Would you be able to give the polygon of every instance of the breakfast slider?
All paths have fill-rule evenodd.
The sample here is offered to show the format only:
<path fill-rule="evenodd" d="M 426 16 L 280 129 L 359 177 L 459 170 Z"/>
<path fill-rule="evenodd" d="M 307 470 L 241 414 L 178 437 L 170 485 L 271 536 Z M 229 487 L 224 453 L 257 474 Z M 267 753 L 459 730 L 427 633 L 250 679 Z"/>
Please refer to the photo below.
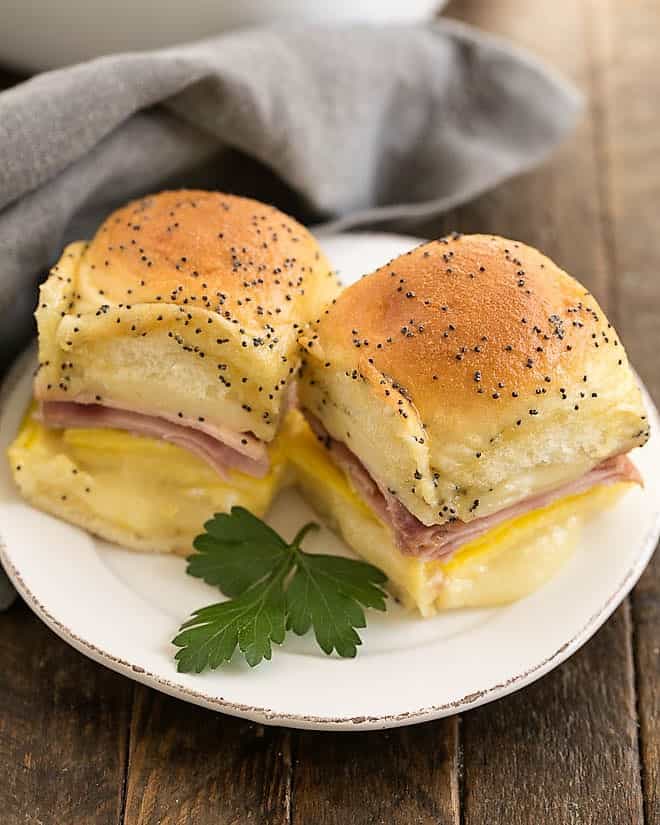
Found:
<path fill-rule="evenodd" d="M 281 480 L 285 464 L 277 435 L 291 402 L 292 383 L 300 363 L 296 340 L 300 327 L 317 316 L 338 291 L 335 277 L 312 235 L 302 226 L 270 205 L 216 192 L 171 190 L 133 202 L 108 217 L 91 242 L 70 244 L 42 287 L 36 315 L 39 335 L 39 366 L 34 383 L 35 403 L 9 453 L 14 477 L 24 496 L 38 507 L 133 549 L 187 552 L 202 523 L 211 514 L 240 504 L 261 515 L 267 508 Z"/>
<path fill-rule="evenodd" d="M 583 517 L 608 505 L 642 479 L 626 453 L 648 440 L 648 427 L 640 393 L 619 338 L 592 295 L 547 258 L 529 246 L 497 237 L 456 235 L 418 247 L 347 288 L 304 337 L 305 354 L 298 394 L 308 425 L 297 421 L 298 437 L 291 452 L 304 492 L 357 553 L 383 570 L 402 601 L 429 616 L 441 608 L 500 604 L 520 598 L 544 583 L 569 556 Z"/>

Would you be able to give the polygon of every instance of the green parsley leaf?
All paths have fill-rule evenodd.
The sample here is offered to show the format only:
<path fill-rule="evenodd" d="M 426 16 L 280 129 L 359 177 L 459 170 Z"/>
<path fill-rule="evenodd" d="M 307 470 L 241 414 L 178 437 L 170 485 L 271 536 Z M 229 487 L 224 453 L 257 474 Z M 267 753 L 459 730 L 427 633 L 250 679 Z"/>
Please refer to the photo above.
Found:
<path fill-rule="evenodd" d="M 380 586 L 387 580 L 382 572 L 369 564 L 335 556 L 307 554 L 300 552 L 294 576 L 287 590 L 287 627 L 299 635 L 304 635 L 312 626 L 319 646 L 327 654 L 331 654 L 334 648 L 341 657 L 355 658 L 361 639 L 354 629 L 366 627 L 366 620 L 361 605 L 385 611 L 385 595 Z"/>
<path fill-rule="evenodd" d="M 244 508 L 234 506 L 230 514 L 217 514 L 204 525 L 205 531 L 193 541 L 197 553 L 189 558 L 188 573 L 218 587 L 231 600 L 198 609 L 182 627 L 173 642 L 179 649 L 175 657 L 179 671 L 199 673 L 231 661 L 237 646 L 251 667 L 272 656 L 272 644 L 282 644 L 288 629 L 301 636 L 312 628 L 321 649 L 329 655 L 335 650 L 341 657 L 354 657 L 361 640 L 355 629 L 367 626 L 363 607 L 385 611 L 384 573 L 367 563 L 334 556 L 307 554 L 300 548 L 304 535 L 319 526 L 310 522 L 300 530 L 291 544 L 287 544 L 275 531 Z"/>
<path fill-rule="evenodd" d="M 239 596 L 248 588 L 268 576 L 276 565 L 288 555 L 288 545 L 274 530 L 243 507 L 234 507 L 230 514 L 217 514 L 204 524 L 205 533 L 196 537 L 193 544 L 198 553 L 189 557 L 187 572 L 218 588 L 229 597 Z"/>
<path fill-rule="evenodd" d="M 172 642 L 181 648 L 175 656 L 180 671 L 198 673 L 207 668 L 213 669 L 231 660 L 237 645 L 250 666 L 255 666 L 264 659 L 271 659 L 271 643 L 281 644 L 285 639 L 286 617 L 284 593 L 282 587 L 283 574 L 289 570 L 281 568 L 275 573 L 246 590 L 237 598 L 200 609 L 181 627 L 181 631 Z"/>

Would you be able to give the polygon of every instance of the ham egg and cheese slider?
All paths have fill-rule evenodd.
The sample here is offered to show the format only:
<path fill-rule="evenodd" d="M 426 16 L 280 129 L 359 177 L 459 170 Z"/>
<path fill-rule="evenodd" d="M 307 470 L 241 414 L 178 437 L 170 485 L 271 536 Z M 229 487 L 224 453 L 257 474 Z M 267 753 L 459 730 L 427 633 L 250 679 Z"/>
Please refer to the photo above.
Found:
<path fill-rule="evenodd" d="M 641 480 L 627 453 L 647 440 L 648 428 L 640 392 L 618 336 L 594 298 L 579 283 L 534 249 L 499 237 L 456 235 L 418 247 L 346 289 L 305 336 L 305 355 L 298 396 L 311 430 L 298 421 L 299 439 L 291 454 L 306 494 L 358 554 L 383 569 L 401 600 L 429 616 L 441 608 L 501 604 L 527 595 L 554 574 L 570 553 L 578 523 L 589 513 L 604 507 Z"/>
<path fill-rule="evenodd" d="M 35 403 L 9 453 L 14 476 L 24 496 L 35 505 L 106 538 L 136 549 L 190 553 L 192 539 L 209 515 L 241 504 L 259 515 L 266 510 L 282 478 L 285 462 L 278 433 L 291 402 L 291 388 L 300 363 L 296 339 L 301 326 L 315 318 L 338 291 L 335 276 L 314 239 L 306 229 L 274 208 L 255 201 L 214 192 L 172 190 L 133 202 L 108 217 L 91 242 L 70 244 L 42 287 L 36 315 L 39 335 L 39 366 L 34 385 Z"/>

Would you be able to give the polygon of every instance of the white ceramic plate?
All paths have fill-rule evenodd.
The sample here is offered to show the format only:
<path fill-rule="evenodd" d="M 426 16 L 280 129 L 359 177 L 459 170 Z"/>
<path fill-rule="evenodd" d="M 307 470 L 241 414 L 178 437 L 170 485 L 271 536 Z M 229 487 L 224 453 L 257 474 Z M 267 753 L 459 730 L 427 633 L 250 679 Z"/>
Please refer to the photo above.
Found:
<path fill-rule="evenodd" d="M 12 580 L 33 610 L 59 635 L 89 657 L 143 683 L 193 703 L 262 722 L 305 728 L 386 728 L 441 717 L 488 702 L 527 685 L 564 661 L 598 629 L 632 588 L 652 554 L 660 529 L 660 441 L 657 410 L 646 396 L 653 434 L 650 443 L 635 456 L 647 486 L 629 493 L 615 510 L 600 515 L 590 526 L 577 553 L 553 580 L 533 595 L 513 605 L 496 609 L 455 611 L 422 621 L 391 604 L 385 616 L 372 611 L 357 660 L 324 657 L 309 638 L 288 638 L 285 647 L 275 650 L 273 660 L 252 671 L 241 662 L 201 675 L 177 674 L 172 657 L 175 651 L 170 642 L 180 623 L 193 609 L 218 600 L 218 591 L 186 575 L 184 559 L 165 556 L 141 555 L 118 548 L 31 508 L 15 493 L 5 461 L 0 468 L 0 502 L 1 558 Z M 346 283 L 416 244 L 416 239 L 389 235 L 339 235 L 323 241 Z M 30 395 L 33 355 L 22 358 L 6 384 L 0 419 L 0 443 L 2 453 L 13 437 Z M 313 515 L 295 492 L 289 491 L 277 500 L 269 521 L 287 537 Z M 308 538 L 306 549 L 349 553 L 337 538 L 326 531 Z"/>

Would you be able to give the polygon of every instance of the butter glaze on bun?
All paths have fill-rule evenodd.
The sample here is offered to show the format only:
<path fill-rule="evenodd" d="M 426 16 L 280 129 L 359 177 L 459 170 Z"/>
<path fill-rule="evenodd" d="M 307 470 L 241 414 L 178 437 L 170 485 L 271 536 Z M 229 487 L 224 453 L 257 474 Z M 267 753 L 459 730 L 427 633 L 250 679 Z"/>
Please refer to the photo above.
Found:
<path fill-rule="evenodd" d="M 454 235 L 421 246 L 392 261 L 345 290 L 304 339 L 306 353 L 299 390 L 302 405 L 320 420 L 331 436 L 346 443 L 374 477 L 387 486 L 415 516 L 428 525 L 456 518 L 466 521 L 494 512 L 516 501 L 578 477 L 608 457 L 645 443 L 649 433 L 639 389 L 619 338 L 595 299 L 583 286 L 535 249 L 500 237 Z"/>
<path fill-rule="evenodd" d="M 286 406 L 289 386 L 300 362 L 295 338 L 300 327 L 319 313 L 338 291 L 334 274 L 312 235 L 301 225 L 273 207 L 249 199 L 206 191 L 169 191 L 134 201 L 109 216 L 90 243 L 70 244 L 42 287 L 37 316 L 40 344 L 40 369 L 34 386 L 37 399 L 77 401 L 128 408 L 148 414 L 251 433 L 266 441 L 273 440 Z"/>

